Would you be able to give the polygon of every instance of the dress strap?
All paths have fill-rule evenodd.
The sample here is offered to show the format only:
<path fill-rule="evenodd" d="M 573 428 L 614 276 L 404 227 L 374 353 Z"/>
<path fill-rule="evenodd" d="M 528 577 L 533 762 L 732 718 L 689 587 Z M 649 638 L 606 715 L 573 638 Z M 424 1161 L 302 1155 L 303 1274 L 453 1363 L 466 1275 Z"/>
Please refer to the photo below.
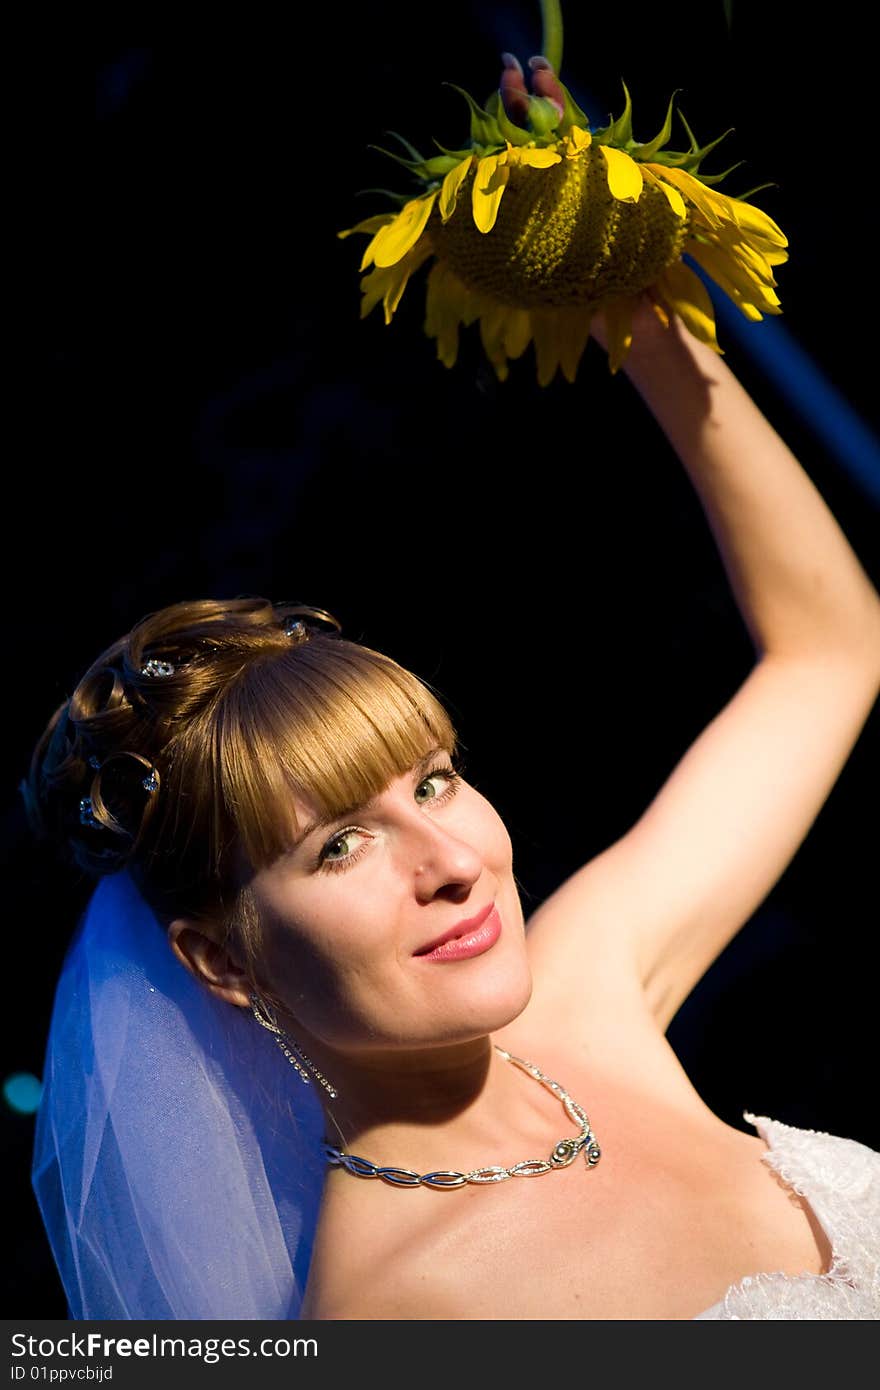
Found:
<path fill-rule="evenodd" d="M 853 1240 L 853 1232 L 864 1223 L 867 1210 L 880 1210 L 880 1155 L 859 1142 L 820 1131 L 801 1129 L 770 1118 L 743 1111 L 743 1118 L 756 1129 L 768 1147 L 762 1158 L 791 1190 L 806 1200 L 832 1245 L 835 1269 L 849 1257 L 855 1258 L 862 1242 Z"/>

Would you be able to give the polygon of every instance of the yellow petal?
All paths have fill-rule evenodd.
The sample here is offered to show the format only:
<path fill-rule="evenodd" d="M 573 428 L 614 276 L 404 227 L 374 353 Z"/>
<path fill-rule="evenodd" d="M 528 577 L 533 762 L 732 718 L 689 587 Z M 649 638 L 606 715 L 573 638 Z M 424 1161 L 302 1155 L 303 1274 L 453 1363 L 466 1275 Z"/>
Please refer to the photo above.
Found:
<path fill-rule="evenodd" d="M 561 157 L 556 151 L 549 148 L 511 147 L 508 153 L 510 161 L 516 163 L 521 163 L 533 168 L 547 168 L 561 162 Z"/>
<path fill-rule="evenodd" d="M 687 209 L 683 199 L 677 189 L 673 187 L 655 174 L 648 165 L 642 165 L 641 170 L 643 174 L 651 183 L 662 191 L 676 215 L 683 219 L 687 217 Z"/>
<path fill-rule="evenodd" d="M 523 354 L 532 338 L 532 331 L 530 314 L 527 310 L 508 308 L 505 330 L 505 347 L 508 357 L 515 360 Z"/>
<path fill-rule="evenodd" d="M 656 301 L 652 301 L 652 308 L 656 316 L 663 327 L 669 329 L 670 321 L 669 315 L 663 305 Z"/>
<path fill-rule="evenodd" d="M 495 369 L 496 375 L 500 381 L 506 380 L 508 375 L 508 361 L 504 343 L 506 320 L 505 306 L 499 304 L 494 306 L 482 315 L 480 321 L 480 334 L 483 347 L 487 357 Z"/>
<path fill-rule="evenodd" d="M 477 168 L 472 187 L 472 207 L 474 222 L 480 232 L 488 233 L 494 225 L 505 185 L 501 180 L 495 181 L 495 177 L 500 161 L 507 161 L 507 151 L 499 155 L 486 156 L 478 160 Z M 492 183 L 492 191 L 487 193 L 487 186 Z"/>
<path fill-rule="evenodd" d="M 729 198 L 732 214 L 738 225 L 750 235 L 755 234 L 765 238 L 777 247 L 788 247 L 788 240 L 776 223 L 760 209 L 739 199 Z"/>
<path fill-rule="evenodd" d="M 441 187 L 438 206 L 442 221 L 445 223 L 454 213 L 460 188 L 471 166 L 472 156 L 468 156 L 445 176 Z"/>
<path fill-rule="evenodd" d="M 775 283 L 769 268 L 788 261 L 788 251 L 778 247 L 759 234 L 751 231 L 746 232 L 735 223 L 729 222 L 718 230 L 717 237 L 718 243 L 738 254 L 742 254 L 742 248 L 747 247 L 750 253 L 756 253 L 765 264 L 766 269 L 762 272 L 771 283 Z"/>
<path fill-rule="evenodd" d="M 433 252 L 429 244 L 423 243 L 414 247 L 402 261 L 388 268 L 390 279 L 383 298 L 385 317 L 385 323 L 390 324 L 393 314 L 396 310 L 411 275 L 418 269 Z"/>
<path fill-rule="evenodd" d="M 730 215 L 726 206 L 727 201 L 686 171 L 665 166 L 655 166 L 657 173 L 662 179 L 675 185 L 699 210 L 712 227 L 719 228 Z"/>
<path fill-rule="evenodd" d="M 518 309 L 487 299 L 482 308 L 480 322 L 480 333 L 485 352 L 494 367 L 499 380 L 505 380 L 508 375 L 507 359 L 516 359 L 524 352 L 532 336 L 530 317 L 528 311 Z"/>
<path fill-rule="evenodd" d="M 381 299 L 383 303 L 385 323 L 390 324 L 410 277 L 432 253 L 429 243 L 423 243 L 412 248 L 408 254 L 391 267 L 375 267 L 361 282 L 363 297 L 361 308 L 361 318 L 365 317 Z"/>
<path fill-rule="evenodd" d="M 632 306 L 630 299 L 621 298 L 608 301 L 604 307 L 604 314 L 608 347 L 609 366 L 612 373 L 616 373 L 623 364 L 631 346 L 632 338 L 631 318 Z"/>
<path fill-rule="evenodd" d="M 722 249 L 727 251 L 771 303 L 779 302 L 772 289 L 777 283 L 765 256 L 750 243 L 740 238 L 728 240 L 721 235 L 719 242 Z"/>
<path fill-rule="evenodd" d="M 354 226 L 337 233 L 338 238 L 344 239 L 354 233 L 374 233 L 394 220 L 395 213 L 390 212 L 375 215 L 363 220 Z"/>
<path fill-rule="evenodd" d="M 360 270 L 364 271 L 373 263 L 376 247 L 380 242 L 380 238 L 387 228 L 395 219 L 396 215 L 392 213 L 390 221 L 384 221 L 376 231 L 364 251 L 360 265 Z"/>
<path fill-rule="evenodd" d="M 772 266 L 778 265 L 784 263 L 788 260 L 788 252 L 780 249 L 769 247 L 758 238 L 750 234 L 755 245 L 759 247 L 768 263 Z"/>
<path fill-rule="evenodd" d="M 560 346 L 557 328 L 557 313 L 553 310 L 531 310 L 531 321 L 536 355 L 538 384 L 543 387 L 549 384 L 555 375 L 560 358 Z"/>
<path fill-rule="evenodd" d="M 726 256 L 717 246 L 710 246 L 700 242 L 689 242 L 686 250 L 731 299 L 750 321 L 760 321 L 763 316 L 756 304 L 757 290 L 753 282 L 730 257 Z M 772 306 L 764 306 L 767 313 L 780 313 L 779 309 Z"/>
<path fill-rule="evenodd" d="M 688 242 L 686 246 L 687 252 L 704 268 L 726 293 L 731 294 L 732 289 L 739 295 L 752 293 L 755 287 L 752 279 L 743 269 L 735 259 L 728 254 L 716 243 L 708 243 L 701 240 Z"/>
<path fill-rule="evenodd" d="M 779 314 L 779 299 L 772 290 L 760 281 L 735 257 L 727 253 L 722 246 L 693 241 L 687 244 L 687 251 L 744 312 L 746 303 L 771 314 Z M 750 312 L 747 317 L 755 318 Z"/>
<path fill-rule="evenodd" d="M 757 207 L 708 187 L 693 176 L 679 170 L 662 169 L 662 177 L 674 176 L 673 180 L 688 192 L 715 226 L 736 226 L 751 242 L 772 248 L 777 253 L 788 245 L 788 240 L 773 219 Z"/>
<path fill-rule="evenodd" d="M 378 267 L 387 267 L 402 259 L 422 235 L 437 197 L 437 191 L 407 203 L 392 223 L 379 230 L 365 253 L 362 269 L 369 263 L 368 255 Z"/>
<path fill-rule="evenodd" d="M 561 369 L 566 380 L 572 385 L 575 380 L 579 364 L 586 346 L 590 330 L 591 314 L 579 308 L 574 310 L 559 310 L 558 315 L 559 354 Z"/>
<path fill-rule="evenodd" d="M 635 161 L 623 151 L 608 145 L 599 145 L 606 161 L 609 191 L 618 201 L 637 202 L 641 194 L 643 186 L 643 179 L 641 171 Z"/>
<path fill-rule="evenodd" d="M 721 355 L 716 336 L 714 310 L 709 294 L 699 277 L 680 261 L 666 268 L 656 283 L 655 290 L 695 337 Z"/>
<path fill-rule="evenodd" d="M 479 304 L 475 297 L 442 262 L 436 262 L 428 277 L 425 328 L 426 335 L 437 340 L 437 356 L 446 367 L 453 367 L 457 357 L 460 324 L 472 324 L 479 311 Z"/>
<path fill-rule="evenodd" d="M 392 277 L 392 268 L 379 269 L 374 268 L 360 281 L 360 287 L 363 295 L 360 307 L 360 317 L 364 319 L 384 297 L 389 287 Z"/>
<path fill-rule="evenodd" d="M 562 309 L 532 310 L 530 315 L 532 336 L 535 344 L 538 384 L 544 386 L 549 385 L 560 365 L 566 381 L 573 383 L 589 336 L 591 315 L 579 308 L 572 310 Z M 511 357 L 515 355 L 508 341 L 508 352 Z"/>
<path fill-rule="evenodd" d="M 437 339 L 437 356 L 445 366 L 452 367 L 457 359 L 458 347 L 458 335 L 460 320 L 447 284 L 450 274 L 441 262 L 436 262 L 429 274 L 427 285 L 425 331 L 428 336 Z"/>
<path fill-rule="evenodd" d="M 487 195 L 494 194 L 497 190 L 505 188 L 510 179 L 510 163 L 504 156 L 500 156 L 498 164 L 488 181 L 483 187 L 482 192 Z"/>
<path fill-rule="evenodd" d="M 592 144 L 592 136 L 589 130 L 572 125 L 568 133 L 568 145 L 567 158 L 577 157 Z"/>

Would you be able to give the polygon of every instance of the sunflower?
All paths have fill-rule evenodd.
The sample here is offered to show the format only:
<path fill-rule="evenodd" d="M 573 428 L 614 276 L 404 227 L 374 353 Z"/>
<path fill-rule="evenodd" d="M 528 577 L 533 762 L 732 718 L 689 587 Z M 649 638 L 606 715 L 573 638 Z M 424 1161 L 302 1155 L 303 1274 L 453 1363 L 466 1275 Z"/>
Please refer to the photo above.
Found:
<path fill-rule="evenodd" d="M 420 183 L 418 196 L 400 198 L 398 209 L 370 217 L 339 235 L 370 234 L 361 264 L 362 318 L 381 302 L 389 324 L 411 276 L 429 261 L 425 332 L 436 341 L 438 359 L 450 368 L 457 359 L 460 328 L 478 322 L 483 347 L 500 381 L 508 377 L 508 363 L 534 342 L 539 384 L 548 385 L 559 367 L 567 381 L 574 381 L 595 314 L 603 317 L 611 372 L 619 370 L 631 346 L 633 309 L 645 295 L 666 327 L 675 314 L 693 335 L 719 353 L 712 303 L 701 277 L 682 259 L 689 256 L 752 321 L 781 312 L 772 268 L 787 259 L 785 236 L 773 220 L 747 200 L 759 189 L 735 198 L 714 187 L 732 172 L 701 174 L 700 163 L 724 136 L 701 147 L 679 111 L 690 145 L 686 151 L 669 150 L 675 95 L 670 100 L 663 126 L 654 140 L 637 144 L 632 133 L 632 101 L 624 83 L 625 110 L 604 128 L 594 129 L 557 76 L 561 42 L 555 64 L 545 57 L 530 59 L 532 91 L 516 58 L 506 53 L 500 86 L 482 108 L 464 91 L 471 115 L 470 145 L 425 159 L 405 141 L 409 158 L 393 155 Z"/>

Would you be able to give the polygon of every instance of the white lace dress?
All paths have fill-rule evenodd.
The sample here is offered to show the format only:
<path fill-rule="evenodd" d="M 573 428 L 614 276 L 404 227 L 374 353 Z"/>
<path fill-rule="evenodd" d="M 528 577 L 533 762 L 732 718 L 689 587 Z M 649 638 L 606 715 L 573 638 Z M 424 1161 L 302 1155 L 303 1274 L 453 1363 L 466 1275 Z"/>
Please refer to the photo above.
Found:
<path fill-rule="evenodd" d="M 694 1319 L 873 1320 L 880 1318 L 880 1155 L 863 1144 L 820 1132 L 804 1130 L 746 1112 L 744 1117 L 770 1146 L 761 1157 L 791 1189 L 807 1201 L 832 1246 L 832 1262 L 826 1273 L 791 1276 L 780 1272 L 756 1273 L 731 1286 L 722 1299 Z"/>

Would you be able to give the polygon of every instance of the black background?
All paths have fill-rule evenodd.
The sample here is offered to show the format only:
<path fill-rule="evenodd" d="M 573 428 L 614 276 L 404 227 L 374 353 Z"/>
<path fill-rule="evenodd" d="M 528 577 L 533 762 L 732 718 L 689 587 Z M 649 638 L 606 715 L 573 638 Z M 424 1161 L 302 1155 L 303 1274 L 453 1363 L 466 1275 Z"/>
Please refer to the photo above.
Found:
<path fill-rule="evenodd" d="M 508 47 L 524 60 L 541 46 L 536 3 L 417 5 L 396 2 L 357 13 L 328 6 L 136 34 L 105 24 L 98 40 L 96 163 L 78 123 L 88 56 L 52 36 L 44 69 L 33 68 L 32 151 L 21 209 L 29 230 L 15 282 L 27 304 L 9 383 L 24 426 L 7 475 L 7 737 L 3 745 L 8 975 L 2 1072 L 40 1072 L 56 974 L 88 885 L 55 868 L 29 841 L 16 788 L 40 729 L 94 655 L 146 612 L 183 598 L 255 593 L 313 603 L 340 616 L 347 636 L 387 651 L 443 691 L 464 743 L 468 775 L 495 804 L 511 831 L 527 912 L 582 863 L 629 829 L 695 736 L 745 679 L 754 656 L 694 490 L 623 375 L 611 380 L 602 352 L 590 345 L 576 385 L 535 386 L 530 351 L 500 386 L 467 333 L 457 368 L 445 371 L 422 332 L 424 272 L 411 283 L 393 325 L 358 319 L 360 238 L 338 241 L 336 231 L 387 205 L 359 188 L 407 188 L 405 172 L 366 147 L 397 128 L 424 150 L 467 140 L 466 108 L 445 80 L 486 99 Z M 733 193 L 773 180 L 756 199 L 789 233 L 792 260 L 778 272 L 786 330 L 864 419 L 874 413 L 874 178 L 868 149 L 870 85 L 860 7 L 839 3 L 816 25 L 802 5 L 735 4 L 729 29 L 721 0 L 687 4 L 567 5 L 563 76 L 596 123 L 622 109 L 621 76 L 632 91 L 638 139 L 658 130 L 672 89 L 701 141 L 736 127 L 706 171 L 747 160 L 724 187 Z M 742 1108 L 880 1145 L 868 1096 L 876 1003 L 876 852 L 870 820 L 878 738 L 876 711 L 817 821 L 782 880 L 683 1007 L 669 1035 L 701 1095 L 726 1122 L 741 1126 Z M 863 486 L 810 424 L 809 403 L 785 397 L 753 359 L 756 338 L 776 325 L 722 331 L 728 361 L 799 456 L 877 583 L 877 513 Z M 3 1110 L 10 1314 L 62 1318 L 66 1309 L 28 1182 L 34 1119 Z"/>

